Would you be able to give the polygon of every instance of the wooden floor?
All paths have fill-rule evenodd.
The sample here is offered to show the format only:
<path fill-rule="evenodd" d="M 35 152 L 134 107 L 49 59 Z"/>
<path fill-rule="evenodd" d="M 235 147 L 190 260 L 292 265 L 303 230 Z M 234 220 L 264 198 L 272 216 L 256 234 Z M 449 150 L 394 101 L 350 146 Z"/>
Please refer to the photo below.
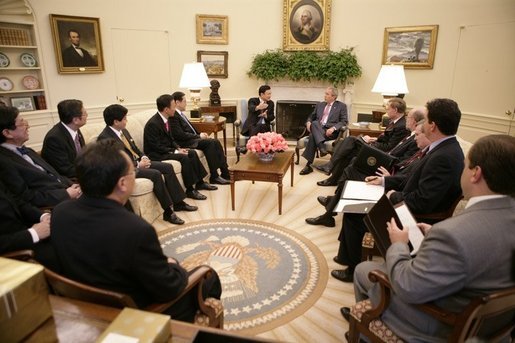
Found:
<path fill-rule="evenodd" d="M 231 211 L 230 186 L 219 186 L 219 190 L 210 192 L 202 191 L 209 198 L 204 201 L 198 201 L 187 199 L 187 202 L 198 206 L 199 210 L 195 212 L 178 212 L 179 216 L 188 223 L 196 221 L 217 218 L 234 218 L 260 220 L 285 227 L 305 236 L 318 246 L 326 258 L 329 268 L 329 273 L 333 269 L 342 267 L 332 261 L 336 254 L 338 246 L 337 238 L 341 227 L 341 215 L 336 217 L 336 228 L 330 228 L 319 226 L 312 226 L 305 223 L 305 218 L 319 215 L 323 213 L 324 209 L 316 200 L 317 195 L 328 195 L 334 192 L 335 187 L 319 187 L 316 182 L 327 177 L 323 174 L 317 171 L 305 176 L 298 175 L 305 161 L 301 158 L 301 165 L 295 165 L 294 187 L 290 187 L 290 175 L 289 170 L 283 181 L 283 215 L 278 215 L 277 202 L 277 184 L 261 182 L 240 181 L 236 182 L 236 211 Z M 342 317 L 339 311 L 340 307 L 354 305 L 354 295 L 352 283 L 343 283 L 329 276 L 328 285 L 323 294 L 313 307 L 289 323 L 258 336 L 280 341 L 295 342 L 340 342 L 345 341 L 344 334 L 348 329 L 348 324 Z M 154 222 L 154 226 L 159 232 L 172 226 L 159 219 Z M 234 157 L 229 152 L 229 164 L 234 163 Z M 324 163 L 322 159 L 314 163 Z"/>

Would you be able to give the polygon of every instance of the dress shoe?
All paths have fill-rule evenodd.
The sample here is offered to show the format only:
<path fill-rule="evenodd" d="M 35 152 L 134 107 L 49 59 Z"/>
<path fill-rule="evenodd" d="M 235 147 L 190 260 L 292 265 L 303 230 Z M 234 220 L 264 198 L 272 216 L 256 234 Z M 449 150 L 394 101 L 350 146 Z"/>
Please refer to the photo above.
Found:
<path fill-rule="evenodd" d="M 329 178 L 321 181 L 319 181 L 317 183 L 317 185 L 322 186 L 336 186 L 337 184 L 337 183 L 333 181 Z"/>
<path fill-rule="evenodd" d="M 195 188 L 196 188 L 197 192 L 199 190 L 204 190 L 213 191 L 218 189 L 218 187 L 211 185 L 205 182 L 201 182 L 203 183 L 198 183 Z"/>
<path fill-rule="evenodd" d="M 321 205 L 325 207 L 327 205 L 328 201 L 328 197 L 323 196 L 319 196 L 318 195 L 317 200 Z"/>
<path fill-rule="evenodd" d="M 230 181 L 220 176 L 215 177 L 217 178 L 211 178 L 210 180 L 210 184 L 213 184 L 226 185 L 230 184 Z"/>
<path fill-rule="evenodd" d="M 307 165 L 300 171 L 300 175 L 305 175 L 309 174 L 313 172 L 313 168 L 312 170 L 311 166 Z"/>
<path fill-rule="evenodd" d="M 349 267 L 347 269 L 339 270 L 335 270 L 331 271 L 331 275 L 335 278 L 343 282 L 353 282 L 353 277 L 354 269 Z"/>
<path fill-rule="evenodd" d="M 173 224 L 179 225 L 183 225 L 185 223 L 184 220 L 180 219 L 176 214 L 172 212 L 171 214 L 163 214 L 163 220 L 164 220 Z"/>
<path fill-rule="evenodd" d="M 348 307 L 343 307 L 339 309 L 344 319 L 348 322 L 350 322 L 350 308 Z"/>
<path fill-rule="evenodd" d="M 189 198 L 197 200 L 206 200 L 207 198 L 207 197 L 196 190 L 186 191 L 186 196 Z"/>
<path fill-rule="evenodd" d="M 338 264 L 343 265 L 348 265 L 337 257 L 339 256 L 335 256 L 334 258 L 333 256 L 333 261 Z"/>
<path fill-rule="evenodd" d="M 324 164 L 325 165 L 315 165 L 314 167 L 318 170 L 327 175 L 330 175 L 331 171 L 331 169 Z"/>
<path fill-rule="evenodd" d="M 187 212 L 193 211 L 197 211 L 199 207 L 190 205 L 183 201 L 182 202 L 174 205 L 174 210 L 177 211 L 189 211 Z"/>
<path fill-rule="evenodd" d="M 326 146 L 323 146 L 319 148 L 320 156 L 321 157 L 323 157 L 327 155 L 328 153 L 328 152 L 325 147 Z"/>
<path fill-rule="evenodd" d="M 335 221 L 333 217 L 326 214 L 313 218 L 306 218 L 305 220 L 308 224 L 313 225 L 322 225 L 328 227 L 335 227 Z"/>

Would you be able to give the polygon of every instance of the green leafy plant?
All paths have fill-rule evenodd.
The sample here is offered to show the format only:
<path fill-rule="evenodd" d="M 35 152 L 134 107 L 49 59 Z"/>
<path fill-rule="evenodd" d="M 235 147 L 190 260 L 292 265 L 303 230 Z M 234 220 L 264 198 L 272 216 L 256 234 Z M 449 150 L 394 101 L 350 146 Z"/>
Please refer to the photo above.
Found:
<path fill-rule="evenodd" d="M 266 82 L 273 80 L 288 79 L 295 81 L 308 81 L 317 80 L 329 82 L 336 86 L 343 84 L 350 78 L 357 78 L 361 75 L 362 70 L 353 51 L 353 47 L 335 52 L 321 52 L 303 51 L 285 52 L 281 50 L 268 50 L 261 54 L 256 55 L 253 60 L 250 69 L 247 73 L 249 77 L 255 77 Z"/>

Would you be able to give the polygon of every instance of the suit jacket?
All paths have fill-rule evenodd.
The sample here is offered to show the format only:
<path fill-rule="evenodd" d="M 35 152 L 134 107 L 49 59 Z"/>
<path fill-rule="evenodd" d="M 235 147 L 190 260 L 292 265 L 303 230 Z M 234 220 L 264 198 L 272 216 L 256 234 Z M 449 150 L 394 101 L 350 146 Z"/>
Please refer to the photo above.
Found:
<path fill-rule="evenodd" d="M 28 148 L 28 156 L 36 163 L 45 169 L 45 171 L 38 169 L 19 155 L 6 148 L 0 146 L 0 163 L 4 164 L 9 167 L 0 176 L 6 185 L 14 196 L 35 206 L 40 207 L 54 206 L 66 199 L 70 199 L 66 190 L 72 183 L 69 179 L 61 175 L 49 164 L 45 161 L 33 150 Z"/>
<path fill-rule="evenodd" d="M 348 124 L 348 119 L 347 108 L 345 104 L 337 100 L 335 100 L 330 110 L 328 118 L 326 123 L 324 127 L 327 128 L 335 127 L 337 131 Z M 308 118 L 307 122 L 320 121 L 322 119 L 324 110 L 327 104 L 326 102 L 321 102 L 316 105 L 315 109 Z"/>
<path fill-rule="evenodd" d="M 140 307 L 157 302 L 164 302 L 174 299 L 187 285 L 187 272 L 177 264 L 169 264 L 161 248 L 154 228 L 138 216 L 127 211 L 121 204 L 109 199 L 90 198 L 85 195 L 74 201 L 67 201 L 55 207 L 51 218 L 52 232 L 52 244 L 62 264 L 62 273 L 67 277 L 91 285 L 129 294 Z"/>
<path fill-rule="evenodd" d="M 167 132 L 163 121 L 159 113 L 157 113 L 148 120 L 144 128 L 144 150 L 146 155 L 152 160 L 162 161 L 167 158 L 168 155 L 174 153 L 175 150 L 181 148 L 175 141 L 171 131 L 171 124 L 169 119 L 170 132 Z"/>
<path fill-rule="evenodd" d="M 451 137 L 438 145 L 423 157 L 409 172 L 401 173 L 385 178 L 385 190 L 394 189 L 398 191 L 391 194 L 390 199 L 394 204 L 401 201 L 405 201 L 410 210 L 415 214 L 424 214 L 443 211 L 447 210 L 458 197 L 461 193 L 460 179 L 464 166 L 464 156 L 461 148 L 455 137 Z"/>
<path fill-rule="evenodd" d="M 513 268 L 512 253 L 515 246 L 515 199 L 508 197 L 480 201 L 464 210 L 461 214 L 434 225 L 422 243 L 416 257 L 411 258 L 407 244 L 397 243 L 391 245 L 386 254 L 386 269 L 394 290 L 389 307 L 382 318 L 390 328 L 408 342 L 419 341 L 430 342 L 435 341 L 444 342 L 451 328 L 414 308 L 411 303 L 423 303 L 433 301 L 438 305 L 451 311 L 461 311 L 473 297 L 506 288 L 515 286 L 515 282 L 511 274 Z"/>
<path fill-rule="evenodd" d="M 79 48 L 82 52 L 84 56 L 82 58 L 77 52 L 73 46 L 70 46 L 65 49 L 62 52 L 63 63 L 63 67 L 78 67 L 97 66 L 97 63 L 92 57 L 86 49 Z"/>
<path fill-rule="evenodd" d="M 69 178 L 76 178 L 75 164 L 74 165 L 77 154 L 74 141 L 68 131 L 60 121 L 48 131 L 44 139 L 41 155 L 49 164 L 53 166 L 58 173 Z M 85 146 L 85 142 L 80 130 L 78 130 L 79 140 L 82 148 Z"/>
<path fill-rule="evenodd" d="M 406 116 L 403 116 L 393 124 L 393 126 L 387 128 L 384 133 L 379 136 L 376 142 L 372 143 L 372 145 L 379 149 L 387 152 L 391 150 L 396 147 L 399 142 L 411 133 L 406 127 Z"/>
<path fill-rule="evenodd" d="M 183 117 L 176 111 L 173 117 L 169 117 L 170 129 L 173 137 L 178 145 L 182 147 L 193 148 L 197 147 L 200 136 L 189 122 L 187 118 Z"/>
<path fill-rule="evenodd" d="M 413 134 L 406 137 L 406 139 L 402 141 L 392 149 L 388 153 L 398 159 L 398 162 L 401 162 L 409 158 L 419 151 L 419 149 L 415 140 L 415 135 Z"/>
<path fill-rule="evenodd" d="M 249 99 L 248 104 L 248 116 L 243 125 L 241 135 L 249 135 L 252 127 L 256 126 L 261 118 L 258 116 L 266 110 L 257 110 L 256 111 L 256 106 L 258 106 L 261 101 L 259 97 L 254 97 Z M 274 104 L 272 100 L 267 101 L 268 106 L 267 110 L 267 117 L 263 119 L 265 119 L 265 124 L 268 128 L 268 132 L 271 130 L 270 123 L 275 119 Z"/>
<path fill-rule="evenodd" d="M 119 136 L 108 126 L 106 126 L 97 138 L 98 141 L 108 139 L 113 139 L 118 142 L 120 147 L 128 154 L 129 158 L 133 160 L 135 167 L 138 162 L 144 154 L 141 151 L 137 146 L 134 141 L 128 130 L 124 129 L 122 131 L 129 143 L 132 149 L 138 156 L 137 160 L 128 148 L 124 144 L 121 140 Z"/>

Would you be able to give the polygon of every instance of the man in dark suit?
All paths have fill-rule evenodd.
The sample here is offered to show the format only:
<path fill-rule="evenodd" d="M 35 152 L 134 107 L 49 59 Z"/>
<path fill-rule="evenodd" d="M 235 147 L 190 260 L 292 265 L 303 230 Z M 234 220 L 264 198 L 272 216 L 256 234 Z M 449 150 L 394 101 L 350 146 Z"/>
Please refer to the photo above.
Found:
<path fill-rule="evenodd" d="M 272 92 L 270 86 L 266 85 L 263 85 L 259 87 L 258 93 L 259 97 L 250 98 L 248 101 L 248 115 L 241 132 L 245 136 L 253 136 L 258 133 L 269 132 L 271 131 L 270 123 L 275 119 L 274 108 L 274 103 L 271 99 Z"/>
<path fill-rule="evenodd" d="M 70 99 L 62 101 L 57 105 L 60 122 L 53 126 L 47 133 L 44 138 L 41 156 L 61 174 L 71 179 L 76 178 L 74 162 L 78 154 L 85 144 L 84 139 L 79 129 L 87 123 L 88 114 L 81 100 Z"/>
<path fill-rule="evenodd" d="M 330 160 L 327 164 L 314 167 L 324 172 L 330 172 L 334 176 L 317 184 L 324 186 L 334 186 L 342 174 L 344 169 L 350 164 L 352 160 L 359 152 L 363 144 L 368 144 L 382 151 L 387 152 L 395 148 L 405 137 L 409 136 L 410 132 L 406 127 L 406 119 L 404 114 L 406 110 L 406 104 L 402 98 L 393 98 L 388 100 L 386 107 L 386 112 L 390 120 L 383 134 L 376 138 L 367 135 L 360 137 L 350 136 L 337 143 Z"/>
<path fill-rule="evenodd" d="M 464 167 L 464 159 L 463 152 L 455 136 L 461 116 L 461 112 L 456 102 L 449 99 L 433 99 L 427 103 L 427 114 L 423 126 L 423 133 L 431 143 L 425 154 L 409 173 L 400 173 L 384 178 L 366 179 L 369 183 L 378 184 L 384 183 L 386 193 L 394 205 L 403 200 L 415 216 L 447 210 L 461 194 L 460 177 Z M 348 269 L 340 270 L 333 270 L 331 276 L 345 282 L 352 282 L 354 269 L 361 260 L 361 243 L 363 236 L 367 230 L 363 220 L 364 215 L 350 213 L 345 215 L 339 237 L 340 243 L 338 254 L 335 259 L 339 263 L 347 265 Z"/>
<path fill-rule="evenodd" d="M 68 32 L 68 37 L 71 45 L 62 51 L 63 67 L 84 67 L 97 66 L 97 63 L 89 53 L 88 51 L 80 47 L 80 33 L 75 29 L 70 29 Z"/>
<path fill-rule="evenodd" d="M 0 163 L 8 166 L 0 176 L 6 185 L 14 196 L 37 207 L 50 207 L 70 198 L 77 198 L 82 194 L 78 184 L 74 184 L 67 178 L 62 176 L 33 150 L 22 145 L 29 139 L 29 123 L 21 117 L 17 108 L 11 107 L 0 107 Z"/>
<path fill-rule="evenodd" d="M 479 139 L 469 150 L 461 178 L 461 186 L 467 205 L 462 213 L 432 226 L 420 223 L 419 227 L 425 232 L 425 237 L 415 257 L 410 255 L 408 244 L 408 227 L 401 231 L 393 220 L 387 225 L 391 244 L 386 253 L 385 263 L 363 262 L 356 268 L 354 287 L 357 302 L 369 298 L 375 307 L 380 297 L 378 286 L 369 280 L 368 275 L 371 270 L 380 270 L 387 274 L 393 287 L 388 308 L 381 316 L 381 320 L 405 342 L 442 342 L 447 340 L 452 328 L 434 317 L 422 312 L 413 305 L 430 302 L 451 312 L 460 313 L 470 302 L 472 298 L 515 286 L 515 279 L 511 276 L 514 268 L 510 254 L 515 248 L 515 182 L 515 138 L 507 135 L 491 135 Z M 512 311 L 511 315 L 488 318 L 474 341 L 490 342 L 491 333 L 514 319 Z M 508 331 L 506 334 L 499 342 L 510 342 Z M 351 312 L 345 308 L 341 312 Z"/>
<path fill-rule="evenodd" d="M 198 133 L 188 120 L 184 114 L 187 101 L 183 92 L 174 92 L 172 95 L 176 109 L 174 115 L 168 119 L 171 126 L 171 133 L 178 145 L 183 148 L 198 149 L 204 152 L 210 171 L 210 183 L 224 185 L 230 184 L 230 177 L 227 163 L 223 148 L 219 141 L 214 139 L 210 139 L 206 133 Z M 219 168 L 221 176 L 217 173 Z"/>
<path fill-rule="evenodd" d="M 94 286 L 128 294 L 133 298 L 139 307 L 144 307 L 152 303 L 165 302 L 175 299 L 184 289 L 188 281 L 188 273 L 175 259 L 166 257 L 161 249 L 155 229 L 145 221 L 122 207 L 132 193 L 135 181 L 135 168 L 131 160 L 114 140 L 105 140 L 87 145 L 76 161 L 77 175 L 85 195 L 76 201 L 68 201 L 61 204 L 54 209 L 51 220 L 52 232 L 52 243 L 62 265 L 62 274 L 71 279 Z M 186 296 L 168 309 L 167 313 L 175 319 L 192 321 L 197 309 L 194 303 L 196 296 Z M 206 296 L 220 297 L 222 287 L 215 272 L 212 279 L 206 280 L 204 291 Z"/>
<path fill-rule="evenodd" d="M 425 107 L 419 107 L 413 109 L 408 113 L 406 121 L 406 128 L 412 132 L 412 134 L 403 139 L 398 145 L 388 152 L 391 156 L 395 157 L 397 162 L 393 166 L 393 171 L 398 172 L 403 169 L 416 160 L 419 156 L 415 156 L 420 150 L 430 143 L 422 145 L 421 141 L 415 138 L 421 131 L 421 123 L 418 127 L 416 123 L 424 121 L 426 111 Z M 324 197 L 320 195 L 317 199 L 326 209 L 325 213 L 319 216 L 312 218 L 306 218 L 307 223 L 313 225 L 323 225 L 329 227 L 335 227 L 335 221 L 333 217 L 335 214 L 334 209 L 337 205 L 343 192 L 346 180 L 363 181 L 368 175 L 355 167 L 358 158 L 354 158 L 350 164 L 344 170 L 338 180 L 338 186 L 333 196 Z M 381 166 L 376 173 L 378 175 L 390 175 L 390 171 Z M 317 182 L 317 184 L 324 186 L 326 185 L 325 181 L 329 180 L 332 185 L 333 174 L 329 179 Z M 423 139 L 424 143 L 427 139 Z"/>
<path fill-rule="evenodd" d="M 158 111 L 154 116 L 149 119 L 144 128 L 144 146 L 145 154 L 152 160 L 162 161 L 171 159 L 181 162 L 183 182 L 185 183 L 187 197 L 198 200 L 205 200 L 206 197 L 197 190 L 215 190 L 218 188 L 203 181 L 203 179 L 207 174 L 194 149 L 185 149 L 180 147 L 174 139 L 171 130 L 171 125 L 169 120 L 175 113 L 175 105 L 172 95 L 165 94 L 156 99 L 156 103 Z"/>
<path fill-rule="evenodd" d="M 124 106 L 117 104 L 107 106 L 103 113 L 105 124 L 107 125 L 96 140 L 114 139 L 133 161 L 136 168 L 136 178 L 145 178 L 151 180 L 154 185 L 153 190 L 164 211 L 163 216 L 163 220 L 180 225 L 184 224 L 184 221 L 175 214 L 174 211 L 196 211 L 198 207 L 189 205 L 184 200 L 186 196 L 177 178 L 172 165 L 168 163 L 153 161 L 146 157 L 137 146 L 126 128 L 128 110 Z"/>
<path fill-rule="evenodd" d="M 302 155 L 307 161 L 306 166 L 301 170 L 300 175 L 310 174 L 313 170 L 311 166 L 318 148 L 322 157 L 327 154 L 324 144 L 326 140 L 336 139 L 341 128 L 348 124 L 347 108 L 345 104 L 336 100 L 339 91 L 333 87 L 329 87 L 325 90 L 324 97 L 325 102 L 318 103 L 313 113 L 309 117 L 306 124 L 307 131 L 310 132 L 306 147 Z"/>

